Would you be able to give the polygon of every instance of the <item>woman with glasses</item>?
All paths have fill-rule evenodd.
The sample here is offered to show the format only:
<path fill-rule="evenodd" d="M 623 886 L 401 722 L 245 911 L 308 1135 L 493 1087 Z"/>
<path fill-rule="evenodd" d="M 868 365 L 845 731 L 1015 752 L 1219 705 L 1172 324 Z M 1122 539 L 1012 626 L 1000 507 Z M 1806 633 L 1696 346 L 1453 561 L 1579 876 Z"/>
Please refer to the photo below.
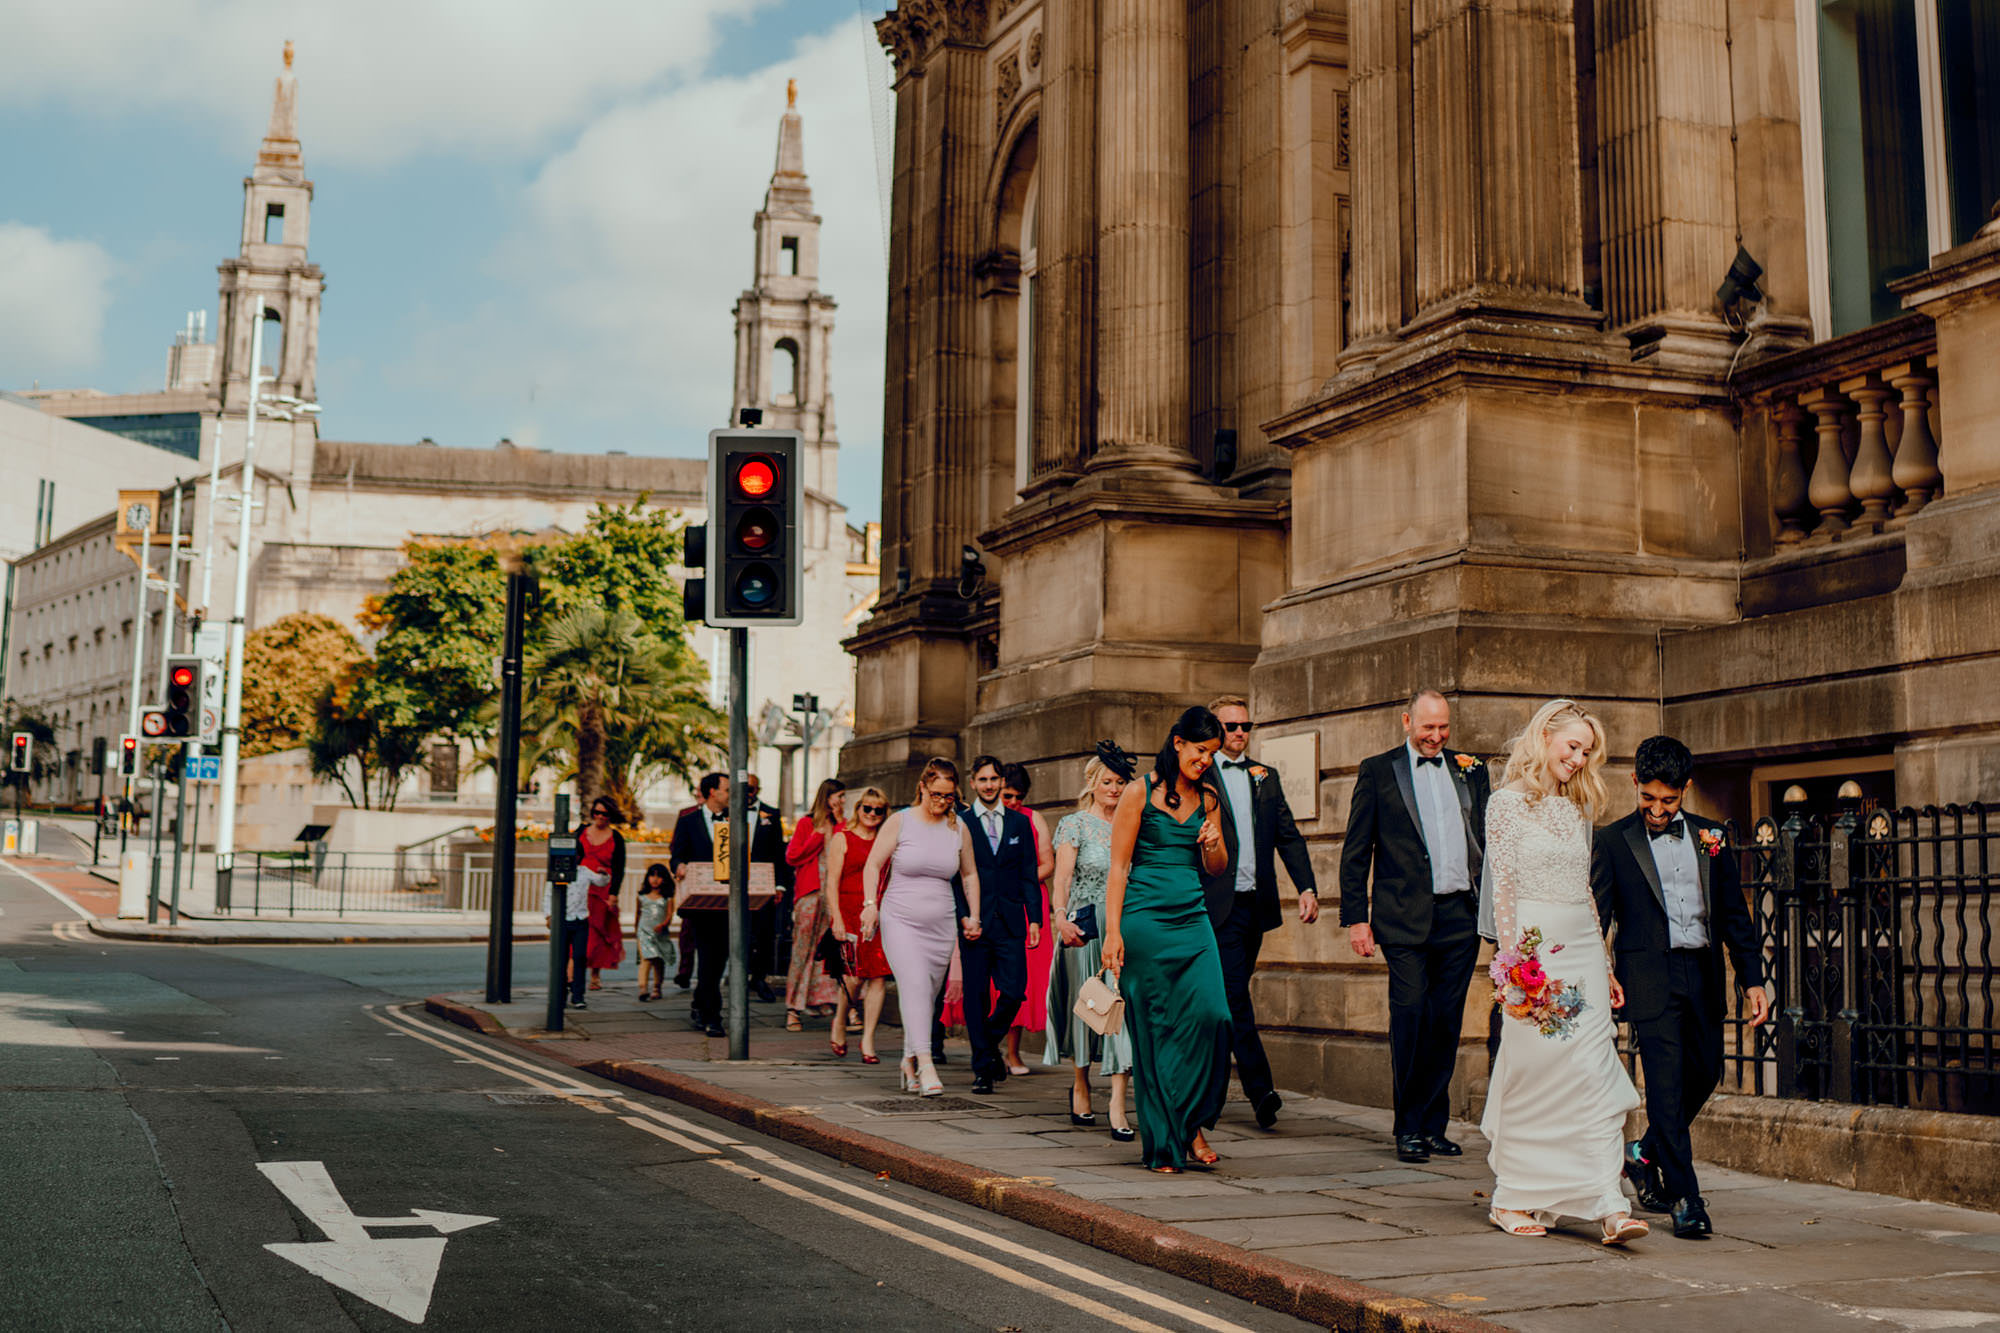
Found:
<path fill-rule="evenodd" d="M 609 797 L 599 797 L 592 803 L 590 821 L 578 831 L 582 879 L 587 883 L 589 896 L 589 931 L 586 951 L 590 991 L 602 990 L 601 970 L 618 968 L 624 960 L 624 946 L 618 899 L 625 867 L 625 841 L 613 824 L 618 814 L 617 806 Z"/>
<path fill-rule="evenodd" d="M 846 825 L 827 840 L 823 878 L 830 891 L 827 902 L 832 937 L 843 942 L 848 954 L 848 979 L 840 985 L 832 1020 L 831 1053 L 838 1058 L 847 1055 L 847 1030 L 855 985 L 859 985 L 862 1010 L 861 1063 L 879 1064 L 875 1038 L 891 969 L 878 938 L 862 938 L 859 932 L 864 900 L 863 872 L 878 834 L 888 817 L 887 796 L 880 788 L 868 787 L 857 795 Z"/>
<path fill-rule="evenodd" d="M 929 1040 L 934 1006 L 944 984 L 959 933 L 970 942 L 981 935 L 980 886 L 968 826 L 956 817 L 959 775 L 952 761 L 933 757 L 921 771 L 915 804 L 890 816 L 864 863 L 861 923 L 863 939 L 874 937 L 879 921 L 883 949 L 897 982 L 904 1038 L 901 1081 L 903 1089 L 933 1098 L 944 1091 L 930 1055 Z M 962 881 L 967 914 L 959 921 L 952 883 L 954 875 Z M 891 867 L 886 894 L 881 884 L 884 867 Z"/>
<path fill-rule="evenodd" d="M 839 987 L 820 960 L 820 951 L 831 917 L 826 905 L 832 894 L 822 892 L 822 863 L 829 841 L 838 832 L 844 819 L 845 784 L 830 777 L 819 785 L 809 815 L 798 822 L 784 855 L 794 873 L 791 952 L 787 981 L 787 1031 L 802 1031 L 804 1011 L 831 1013 Z"/>
<path fill-rule="evenodd" d="M 1075 811 L 1060 821 L 1055 832 L 1056 864 L 1052 889 L 1052 926 L 1061 946 L 1049 978 L 1044 1065 L 1055 1066 L 1068 1059 L 1075 1067 L 1070 1099 L 1070 1122 L 1082 1128 L 1097 1124 L 1091 1101 L 1090 1070 L 1094 1063 L 1111 1081 L 1109 1116 L 1113 1141 L 1130 1143 L 1136 1136 L 1125 1119 L 1133 1059 L 1129 1030 L 1101 1036 L 1073 1013 L 1076 997 L 1084 983 L 1100 972 L 1106 883 L 1110 867 L 1112 820 L 1120 799 L 1136 771 L 1133 757 L 1106 740 L 1087 764 Z"/>
<path fill-rule="evenodd" d="M 1125 790 L 1114 815 L 1102 964 L 1119 976 L 1139 1079 L 1136 1101 L 1145 1166 L 1163 1173 L 1179 1173 L 1188 1159 L 1207 1166 L 1218 1160 L 1202 1132 L 1215 1124 L 1226 1096 L 1230 1049 L 1230 1020 L 1215 934 L 1208 916 L 1203 880 L 1227 866 L 1227 850 L 1218 820 L 1220 802 L 1206 780 L 1223 735 L 1216 715 L 1198 705 L 1183 712 L 1159 753 L 1154 772 Z"/>

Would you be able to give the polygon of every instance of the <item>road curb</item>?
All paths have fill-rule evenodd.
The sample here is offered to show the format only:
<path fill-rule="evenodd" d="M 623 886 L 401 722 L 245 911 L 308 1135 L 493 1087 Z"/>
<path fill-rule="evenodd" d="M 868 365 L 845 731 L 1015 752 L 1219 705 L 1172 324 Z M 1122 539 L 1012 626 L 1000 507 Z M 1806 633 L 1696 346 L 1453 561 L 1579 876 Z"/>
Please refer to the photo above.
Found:
<path fill-rule="evenodd" d="M 996 1213 L 1323 1327 L 1369 1333 L 1499 1333 L 1501 1326 L 1441 1307 L 1188 1232 L 1129 1211 L 989 1171 L 822 1120 L 805 1109 L 783 1107 L 674 1071 L 628 1061 L 591 1058 L 586 1052 L 513 1037 L 489 1013 L 442 995 L 426 1000 L 425 1009 L 439 1018 L 544 1054 L 570 1067 L 682 1103 L 754 1131 Z"/>
<path fill-rule="evenodd" d="M 378 933 L 365 926 L 354 926 L 354 933 L 322 936 L 317 935 L 230 933 L 204 930 L 200 924 L 175 926 L 92 917 L 88 921 L 89 929 L 96 935 L 112 940 L 211 945 L 249 945 L 448 944 L 487 943 L 485 933 L 460 932 L 436 935 L 412 935 L 386 930 Z M 537 937 L 516 936 L 516 942 L 533 943 Z"/>

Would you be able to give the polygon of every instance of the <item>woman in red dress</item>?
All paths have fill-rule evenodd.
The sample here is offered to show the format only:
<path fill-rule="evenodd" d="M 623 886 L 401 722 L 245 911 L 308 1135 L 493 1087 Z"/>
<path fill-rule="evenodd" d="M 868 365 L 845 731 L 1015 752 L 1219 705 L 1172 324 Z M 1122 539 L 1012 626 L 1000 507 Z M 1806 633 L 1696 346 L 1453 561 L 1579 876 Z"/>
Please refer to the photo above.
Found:
<path fill-rule="evenodd" d="M 589 990 L 602 989 L 601 970 L 618 968 L 624 960 L 623 934 L 618 902 L 625 866 L 625 840 L 612 824 L 618 808 L 608 797 L 600 797 L 593 803 L 589 822 L 578 831 L 581 866 L 589 885 L 589 931 L 586 958 L 590 973 Z"/>
<path fill-rule="evenodd" d="M 875 1049 L 875 1036 L 891 970 L 878 935 L 863 938 L 859 929 L 864 896 L 862 873 L 878 833 L 888 816 L 888 798 L 880 788 L 868 787 L 854 797 L 846 826 L 827 839 L 824 866 L 824 883 L 838 887 L 825 904 L 830 914 L 830 932 L 853 952 L 849 978 L 841 984 L 832 1021 L 831 1052 L 838 1058 L 847 1054 L 846 1030 L 854 991 L 858 985 L 861 995 L 863 1031 L 861 1039 L 862 1061 L 866 1064 L 880 1063 Z"/>
<path fill-rule="evenodd" d="M 1002 803 L 1008 808 L 1028 815 L 1036 844 L 1038 892 L 1029 905 L 1029 919 L 1041 926 L 1038 946 L 1026 950 L 1028 990 L 1012 1027 L 1007 1031 L 1005 1060 L 1010 1075 L 1020 1076 L 1032 1072 L 1019 1053 L 1022 1032 L 1045 1033 L 1047 1022 L 1046 1005 L 1056 940 L 1048 916 L 1048 885 L 1054 869 L 1054 851 L 1048 828 L 1039 813 L 1024 806 L 1032 782 L 1025 767 L 1014 762 L 1002 766 Z"/>
<path fill-rule="evenodd" d="M 844 818 L 845 783 L 831 777 L 820 784 L 808 816 L 799 820 L 786 850 L 786 862 L 794 869 L 793 941 L 787 979 L 787 1031 L 802 1031 L 805 1011 L 830 1012 L 836 1000 L 837 984 L 827 973 L 820 960 L 820 947 L 831 920 L 826 904 L 832 895 L 821 891 L 823 864 L 829 839 L 839 835 Z"/>

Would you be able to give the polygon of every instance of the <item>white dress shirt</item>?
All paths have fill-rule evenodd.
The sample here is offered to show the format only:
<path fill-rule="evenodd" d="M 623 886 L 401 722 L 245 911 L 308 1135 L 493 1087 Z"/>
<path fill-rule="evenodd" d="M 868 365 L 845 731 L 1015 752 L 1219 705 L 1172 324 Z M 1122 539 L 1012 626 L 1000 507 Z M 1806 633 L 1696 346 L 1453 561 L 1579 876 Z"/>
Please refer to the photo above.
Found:
<path fill-rule="evenodd" d="M 1442 763 L 1425 764 L 1412 745 L 1405 743 L 1425 843 L 1430 857 L 1434 894 L 1443 895 L 1471 890 L 1471 885 L 1464 820 L 1454 783 L 1461 780 L 1450 771 L 1450 757 L 1441 755 Z"/>
<path fill-rule="evenodd" d="M 1651 854 L 1659 878 L 1668 919 L 1669 948 L 1688 949 L 1705 947 L 1709 942 L 1705 922 L 1706 906 L 1700 888 L 1694 828 L 1680 815 L 1667 827 L 1680 826 L 1682 835 L 1676 839 L 1664 831 L 1656 837 L 1647 829 Z"/>
<path fill-rule="evenodd" d="M 578 878 L 566 886 L 564 917 L 566 921 L 587 921 L 589 914 L 588 899 L 590 885 L 580 873 Z M 554 884 L 545 884 L 544 915 L 552 915 Z"/>
<path fill-rule="evenodd" d="M 1004 804 L 987 805 L 975 798 L 973 807 L 975 818 L 988 841 L 990 849 L 997 855 L 1001 848 L 1004 831 L 1004 816 L 1006 809 Z"/>
<path fill-rule="evenodd" d="M 1256 887 L 1256 858 L 1252 785 L 1248 769 L 1249 762 L 1247 755 L 1241 760 L 1219 758 L 1217 764 L 1222 784 L 1228 799 L 1236 833 L 1237 861 L 1234 889 L 1237 893 L 1253 892 Z"/>

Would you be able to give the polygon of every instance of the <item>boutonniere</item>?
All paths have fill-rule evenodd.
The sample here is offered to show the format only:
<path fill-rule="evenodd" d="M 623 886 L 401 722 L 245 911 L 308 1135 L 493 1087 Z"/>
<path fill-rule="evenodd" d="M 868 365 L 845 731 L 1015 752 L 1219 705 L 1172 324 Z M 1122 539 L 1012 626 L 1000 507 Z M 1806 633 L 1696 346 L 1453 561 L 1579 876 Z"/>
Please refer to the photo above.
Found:
<path fill-rule="evenodd" d="M 1471 771 L 1478 766 L 1480 761 L 1473 756 L 1459 752 L 1453 756 L 1456 771 L 1461 780 L 1468 779 Z"/>
<path fill-rule="evenodd" d="M 1716 830 L 1704 827 L 1697 830 L 1697 839 L 1704 854 L 1712 858 L 1717 856 L 1723 851 L 1724 841 L 1722 835 Z"/>
<path fill-rule="evenodd" d="M 1253 780 L 1261 780 L 1268 775 L 1269 770 L 1263 766 L 1254 764 L 1249 766 L 1248 772 Z"/>

